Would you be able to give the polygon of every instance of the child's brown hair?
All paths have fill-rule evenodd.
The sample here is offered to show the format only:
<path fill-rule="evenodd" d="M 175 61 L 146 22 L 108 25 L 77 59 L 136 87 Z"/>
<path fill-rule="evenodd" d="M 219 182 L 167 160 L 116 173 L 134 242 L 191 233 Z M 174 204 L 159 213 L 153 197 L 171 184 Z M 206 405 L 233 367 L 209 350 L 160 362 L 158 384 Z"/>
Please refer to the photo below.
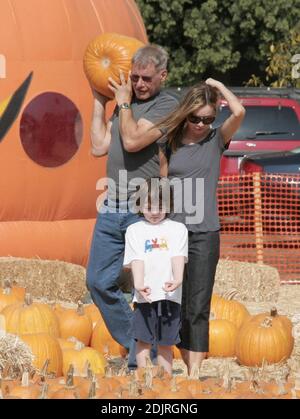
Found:
<path fill-rule="evenodd" d="M 138 197 L 136 201 L 136 204 L 140 209 L 138 214 L 143 215 L 143 210 L 147 204 L 148 210 L 155 206 L 159 208 L 159 210 L 164 210 L 168 214 L 173 211 L 174 204 L 173 191 L 168 178 L 162 177 L 147 178 L 140 186 L 139 190 L 137 191 Z"/>

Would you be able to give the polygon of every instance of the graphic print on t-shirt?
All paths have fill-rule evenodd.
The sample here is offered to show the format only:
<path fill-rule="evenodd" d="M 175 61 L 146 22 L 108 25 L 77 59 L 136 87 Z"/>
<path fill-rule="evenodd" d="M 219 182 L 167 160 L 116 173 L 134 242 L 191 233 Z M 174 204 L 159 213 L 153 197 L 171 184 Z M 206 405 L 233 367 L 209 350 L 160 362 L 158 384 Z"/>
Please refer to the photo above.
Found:
<path fill-rule="evenodd" d="M 159 241 L 156 237 L 155 239 L 148 240 L 145 241 L 145 248 L 144 252 L 146 253 L 148 252 L 152 252 L 153 249 L 157 249 L 164 250 L 162 249 L 169 250 L 168 244 L 166 239 L 164 238 L 160 238 Z"/>

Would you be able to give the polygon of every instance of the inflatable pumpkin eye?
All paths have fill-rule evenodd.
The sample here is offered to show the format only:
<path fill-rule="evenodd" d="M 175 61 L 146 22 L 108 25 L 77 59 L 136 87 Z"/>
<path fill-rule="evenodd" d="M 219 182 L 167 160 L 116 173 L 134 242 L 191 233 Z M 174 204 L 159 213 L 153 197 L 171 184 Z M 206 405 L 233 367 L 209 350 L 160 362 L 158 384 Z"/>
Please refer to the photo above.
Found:
<path fill-rule="evenodd" d="M 82 119 L 79 111 L 75 104 L 68 98 L 61 94 L 54 92 L 47 92 L 39 95 L 32 100 L 26 107 L 23 113 L 20 124 L 20 136 L 23 147 L 28 156 L 35 162 L 40 165 L 46 167 L 57 167 L 62 165 L 69 161 L 76 153 L 82 141 L 83 130 Z"/>

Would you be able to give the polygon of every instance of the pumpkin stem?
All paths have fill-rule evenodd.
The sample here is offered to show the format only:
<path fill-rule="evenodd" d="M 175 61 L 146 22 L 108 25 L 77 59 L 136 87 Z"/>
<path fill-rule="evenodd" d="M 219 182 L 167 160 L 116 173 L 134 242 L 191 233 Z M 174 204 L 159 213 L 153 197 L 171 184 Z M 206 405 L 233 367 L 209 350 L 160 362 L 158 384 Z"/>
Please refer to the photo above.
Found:
<path fill-rule="evenodd" d="M 178 391 L 178 387 L 176 382 L 176 378 L 174 375 L 171 380 L 171 390 L 172 392 L 176 392 Z"/>
<path fill-rule="evenodd" d="M 28 371 L 24 371 L 22 375 L 22 379 L 21 384 L 23 387 L 28 387 L 29 385 L 29 373 Z"/>
<path fill-rule="evenodd" d="M 272 307 L 270 311 L 270 316 L 272 317 L 276 317 L 278 315 L 277 308 L 276 307 Z"/>
<path fill-rule="evenodd" d="M 138 387 L 137 382 L 135 379 L 134 375 L 133 375 L 129 384 L 129 389 L 128 393 L 130 397 L 134 397 L 135 398 L 139 396 L 139 391 Z"/>
<path fill-rule="evenodd" d="M 77 314 L 81 316 L 83 316 L 85 313 L 84 307 L 83 303 L 79 300 L 78 299 L 77 308 Z"/>
<path fill-rule="evenodd" d="M 25 305 L 30 306 L 33 302 L 33 301 L 32 297 L 30 293 L 26 293 L 24 299 Z"/>
<path fill-rule="evenodd" d="M 93 381 L 92 381 L 90 386 L 88 395 L 88 399 L 95 399 L 96 397 L 96 381 L 94 378 Z"/>
<path fill-rule="evenodd" d="M 49 385 L 48 383 L 44 383 L 42 387 L 41 393 L 39 397 L 37 398 L 40 399 L 47 399 L 48 397 L 48 393 Z"/>
<path fill-rule="evenodd" d="M 159 365 L 158 367 L 156 376 L 161 379 L 165 378 L 164 377 L 165 371 L 162 365 Z"/>
<path fill-rule="evenodd" d="M 93 371 L 91 368 L 91 366 L 90 362 L 87 361 L 86 370 L 86 377 L 88 380 L 92 380 L 94 376 Z"/>
<path fill-rule="evenodd" d="M 66 384 L 66 386 L 67 388 L 74 387 L 74 381 L 73 377 L 74 373 L 74 367 L 71 363 L 70 365 L 67 373 Z"/>
<path fill-rule="evenodd" d="M 230 289 L 222 293 L 221 297 L 225 299 L 230 301 L 231 300 L 238 295 L 238 290 L 235 288 L 231 288 L 233 289 Z"/>
<path fill-rule="evenodd" d="M 77 351 L 81 351 L 85 346 L 82 341 L 77 340 L 75 344 L 74 350 L 75 349 Z"/>
<path fill-rule="evenodd" d="M 50 363 L 50 359 L 46 359 L 45 363 L 44 364 L 40 373 L 40 374 L 42 377 L 46 377 L 47 376 L 48 368 Z"/>
<path fill-rule="evenodd" d="M 6 295 L 10 295 L 12 291 L 11 281 L 10 283 L 10 281 L 6 279 L 7 280 L 4 280 L 3 294 Z"/>

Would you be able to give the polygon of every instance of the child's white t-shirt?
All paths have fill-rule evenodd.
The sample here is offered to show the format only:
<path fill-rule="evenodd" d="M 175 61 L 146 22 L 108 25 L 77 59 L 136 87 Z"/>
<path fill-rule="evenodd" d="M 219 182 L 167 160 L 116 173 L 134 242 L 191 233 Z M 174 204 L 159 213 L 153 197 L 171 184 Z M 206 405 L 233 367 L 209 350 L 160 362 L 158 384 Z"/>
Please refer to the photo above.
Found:
<path fill-rule="evenodd" d="M 165 219 L 158 224 L 152 224 L 144 220 L 130 225 L 127 229 L 125 239 L 125 246 L 124 265 L 129 267 L 133 260 L 142 260 L 144 263 L 144 285 L 150 287 L 151 292 L 150 298 L 152 302 L 166 299 L 181 304 L 182 286 L 171 292 L 165 292 L 162 288 L 165 283 L 173 280 L 171 259 L 175 256 L 184 256 L 186 262 L 188 255 L 188 231 L 184 224 L 169 219 Z M 133 302 L 143 303 L 147 301 L 141 296 L 139 292 L 135 291 L 134 295 Z"/>

